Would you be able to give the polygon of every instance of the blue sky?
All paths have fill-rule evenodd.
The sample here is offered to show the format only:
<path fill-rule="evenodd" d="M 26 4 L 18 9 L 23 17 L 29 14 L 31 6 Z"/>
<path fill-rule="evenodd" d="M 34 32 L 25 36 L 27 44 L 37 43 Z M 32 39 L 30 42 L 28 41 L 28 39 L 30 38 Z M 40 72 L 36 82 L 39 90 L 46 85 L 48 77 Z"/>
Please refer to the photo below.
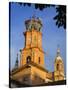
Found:
<path fill-rule="evenodd" d="M 11 23 L 10 28 L 11 29 L 10 32 L 10 37 L 11 37 L 10 39 L 11 43 L 10 47 L 11 53 L 10 52 L 11 56 L 11 60 L 10 58 L 11 62 L 10 60 L 11 64 L 11 68 L 13 68 L 15 64 L 17 52 L 20 56 L 20 54 L 19 50 L 24 47 L 24 37 L 23 33 L 25 30 L 25 26 L 24 21 L 30 18 L 35 14 L 36 17 L 40 17 L 42 21 L 43 25 L 42 30 L 43 37 L 42 38 L 42 42 L 43 50 L 48 54 L 46 55 L 45 56 L 45 68 L 49 70 L 50 71 L 54 71 L 54 63 L 56 55 L 57 50 L 57 46 L 59 43 L 61 56 L 63 59 L 65 71 L 66 71 L 66 34 L 65 30 L 62 27 L 58 28 L 55 24 L 55 20 L 54 22 L 53 18 L 56 14 L 56 11 L 54 7 L 43 9 L 45 10 L 41 11 L 38 8 L 37 11 L 34 7 L 34 5 L 33 5 L 30 7 L 26 6 L 24 7 L 23 5 L 21 6 L 15 3 L 11 4 L 11 14 L 10 19 Z"/>

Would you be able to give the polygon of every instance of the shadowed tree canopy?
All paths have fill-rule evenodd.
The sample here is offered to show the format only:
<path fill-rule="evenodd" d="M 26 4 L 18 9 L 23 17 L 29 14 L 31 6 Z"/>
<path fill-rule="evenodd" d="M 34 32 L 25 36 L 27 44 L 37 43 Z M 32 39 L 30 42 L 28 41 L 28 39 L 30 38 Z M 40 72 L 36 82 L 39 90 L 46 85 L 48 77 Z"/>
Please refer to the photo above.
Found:
<path fill-rule="evenodd" d="M 55 20 L 56 26 L 58 26 L 58 29 L 60 27 L 64 27 L 62 28 L 66 29 L 66 6 L 62 5 L 56 5 L 44 4 L 34 4 L 35 9 L 39 9 L 41 11 L 46 8 L 54 7 L 56 11 L 56 14 L 53 19 Z M 18 3 L 21 7 L 22 5 L 26 6 L 26 5 L 30 7 L 31 5 L 31 3 L 19 3 L 21 2 Z"/>

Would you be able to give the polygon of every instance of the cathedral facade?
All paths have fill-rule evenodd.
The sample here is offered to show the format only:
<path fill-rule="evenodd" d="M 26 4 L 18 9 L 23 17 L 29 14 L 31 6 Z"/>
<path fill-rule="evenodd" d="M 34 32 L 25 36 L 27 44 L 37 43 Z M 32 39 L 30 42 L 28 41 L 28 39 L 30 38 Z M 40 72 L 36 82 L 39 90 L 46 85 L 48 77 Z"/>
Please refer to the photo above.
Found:
<path fill-rule="evenodd" d="M 19 81 L 21 84 L 36 85 L 40 85 L 42 84 L 51 82 L 64 80 L 64 64 L 61 56 L 60 55 L 60 50 L 58 47 L 57 52 L 57 53 L 54 64 L 54 70 L 53 72 L 49 72 L 46 68 L 46 66 L 44 64 L 44 59 L 45 53 L 42 46 L 42 21 L 38 18 L 32 17 L 32 18 L 25 21 L 25 24 L 26 30 L 27 31 L 23 32 L 25 39 L 24 48 L 22 49 L 20 49 L 20 65 L 18 65 L 18 54 L 17 57 L 14 69 L 11 71 L 10 76 L 11 80 Z"/>

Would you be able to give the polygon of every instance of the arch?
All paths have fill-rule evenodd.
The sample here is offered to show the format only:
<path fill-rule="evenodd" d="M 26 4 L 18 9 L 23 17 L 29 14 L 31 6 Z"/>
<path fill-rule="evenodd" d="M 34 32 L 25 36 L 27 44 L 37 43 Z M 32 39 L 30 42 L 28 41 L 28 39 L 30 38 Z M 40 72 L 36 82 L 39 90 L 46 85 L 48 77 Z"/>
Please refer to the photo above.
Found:
<path fill-rule="evenodd" d="M 26 59 L 26 63 L 32 62 L 31 61 L 31 57 L 29 56 L 28 55 Z"/>
<path fill-rule="evenodd" d="M 39 65 L 41 60 L 40 59 L 40 56 L 38 61 Z"/>

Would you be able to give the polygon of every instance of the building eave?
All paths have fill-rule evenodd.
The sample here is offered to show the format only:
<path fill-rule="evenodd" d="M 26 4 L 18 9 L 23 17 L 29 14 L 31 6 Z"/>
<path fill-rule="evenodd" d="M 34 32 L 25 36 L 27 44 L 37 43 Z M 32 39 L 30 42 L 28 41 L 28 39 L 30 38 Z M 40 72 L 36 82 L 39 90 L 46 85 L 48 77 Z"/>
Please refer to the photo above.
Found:
<path fill-rule="evenodd" d="M 11 71 L 11 76 L 17 73 L 26 68 L 30 68 L 30 66 L 33 66 L 40 69 L 41 70 L 48 73 L 48 70 L 41 66 L 40 66 L 37 64 L 33 62 L 29 62 L 31 63 L 25 64 L 25 65 L 20 67 L 16 69 Z"/>

